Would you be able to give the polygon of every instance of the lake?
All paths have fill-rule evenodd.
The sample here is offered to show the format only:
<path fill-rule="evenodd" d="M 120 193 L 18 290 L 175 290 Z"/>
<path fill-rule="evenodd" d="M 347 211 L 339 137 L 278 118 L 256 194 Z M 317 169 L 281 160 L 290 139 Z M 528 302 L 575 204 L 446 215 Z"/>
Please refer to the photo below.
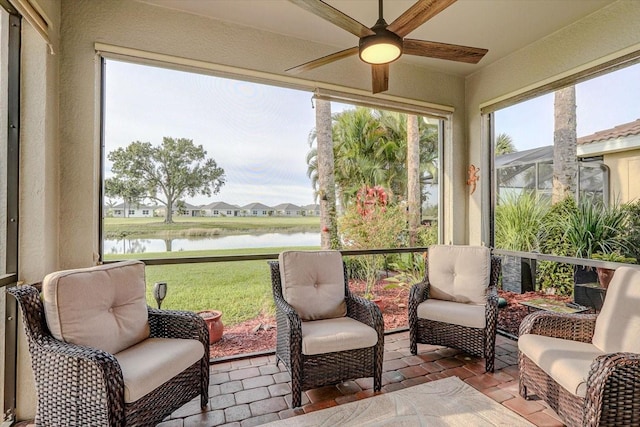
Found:
<path fill-rule="evenodd" d="M 269 233 L 257 235 L 228 235 L 216 237 L 161 239 L 110 239 L 104 241 L 104 254 L 146 253 L 151 252 L 169 252 L 216 249 L 230 249 L 299 246 L 320 246 L 320 232 L 301 232 L 299 233 Z"/>

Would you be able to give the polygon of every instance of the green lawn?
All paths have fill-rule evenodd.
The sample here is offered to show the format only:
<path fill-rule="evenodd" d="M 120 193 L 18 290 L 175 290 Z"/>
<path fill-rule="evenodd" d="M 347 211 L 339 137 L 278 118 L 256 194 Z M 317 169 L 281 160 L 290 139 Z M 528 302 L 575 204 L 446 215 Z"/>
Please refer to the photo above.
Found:
<path fill-rule="evenodd" d="M 168 282 L 168 294 L 161 308 L 197 311 L 211 309 L 223 311 L 223 322 L 229 326 L 256 317 L 262 312 L 273 312 L 269 269 L 266 261 L 249 261 L 151 266 L 146 267 L 147 283 L 147 299 L 150 306 L 157 306 L 152 294 L 153 284 L 159 281 Z M 164 224 L 162 218 L 104 218 L 104 239 L 130 237 L 139 238 L 188 237 L 233 234 L 254 234 L 270 232 L 286 232 L 319 231 L 320 217 L 211 217 L 193 218 L 176 217 L 174 224 Z M 184 251 L 135 254 L 104 254 L 105 261 L 124 259 L 191 257 L 277 253 L 287 249 L 318 249 L 313 247 L 280 248 Z"/>
<path fill-rule="evenodd" d="M 281 217 L 275 216 L 273 217 L 174 217 L 174 224 L 165 224 L 162 218 L 105 218 L 103 232 L 106 239 L 115 239 L 125 237 L 190 237 L 229 234 L 239 234 L 277 232 L 291 232 L 318 231 L 320 227 L 320 217 Z"/>
<path fill-rule="evenodd" d="M 153 284 L 160 281 L 168 282 L 167 296 L 161 308 L 195 311 L 213 309 L 222 311 L 224 325 L 231 325 L 254 318 L 263 312 L 274 313 L 269 266 L 265 260 L 249 261 L 206 263 L 151 266 L 146 267 L 147 299 L 149 306 L 156 307 L 156 303 L 152 295 Z M 248 254 L 278 253 L 284 250 L 299 249 L 318 249 L 318 247 L 272 248 L 198 251 L 181 251 L 178 255 L 187 257 Z M 175 257 L 178 253 L 145 253 L 143 258 L 160 258 Z M 105 256 L 106 260 L 125 259 L 137 259 L 141 254 L 127 254 L 129 255 Z"/>

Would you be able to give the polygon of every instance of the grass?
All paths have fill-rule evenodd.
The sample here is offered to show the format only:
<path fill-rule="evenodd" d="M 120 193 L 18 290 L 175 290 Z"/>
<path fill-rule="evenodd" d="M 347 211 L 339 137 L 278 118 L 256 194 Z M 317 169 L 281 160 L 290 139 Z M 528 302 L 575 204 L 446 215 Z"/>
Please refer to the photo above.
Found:
<path fill-rule="evenodd" d="M 162 218 L 105 218 L 103 225 L 104 239 L 119 239 L 125 237 L 138 237 L 142 238 L 159 237 L 203 237 L 227 234 L 253 234 L 273 232 L 301 232 L 308 231 L 317 232 L 320 227 L 320 218 L 311 216 L 299 217 L 174 217 L 174 224 L 165 224 Z"/>
<path fill-rule="evenodd" d="M 223 311 L 223 323 L 230 326 L 254 318 L 262 313 L 274 313 L 269 266 L 266 260 L 248 261 L 146 266 L 147 298 L 148 304 L 153 307 L 157 305 L 152 293 L 154 283 L 162 281 L 168 284 L 167 296 L 162 304 L 162 309 L 170 309 L 196 311 L 211 309 Z M 187 257 L 250 254 L 278 253 L 284 250 L 301 249 L 319 249 L 316 247 L 274 248 L 192 251 L 183 251 L 178 254 Z M 139 254 L 105 256 L 106 260 L 137 259 Z M 175 257 L 177 253 L 146 253 L 145 258 L 162 258 Z"/>

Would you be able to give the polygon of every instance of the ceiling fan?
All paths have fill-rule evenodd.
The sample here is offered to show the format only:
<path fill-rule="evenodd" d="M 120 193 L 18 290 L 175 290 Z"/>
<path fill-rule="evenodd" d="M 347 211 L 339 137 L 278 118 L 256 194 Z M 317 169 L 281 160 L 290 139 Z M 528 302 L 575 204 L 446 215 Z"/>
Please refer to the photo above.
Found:
<path fill-rule="evenodd" d="M 286 72 L 295 74 L 313 69 L 353 55 L 358 54 L 361 60 L 372 65 L 372 90 L 374 94 L 388 90 L 389 64 L 405 54 L 477 64 L 489 50 L 486 49 L 406 38 L 408 34 L 455 2 L 457 0 L 419 0 L 389 25 L 383 18 L 383 0 L 378 0 L 379 18 L 374 26 L 369 28 L 321 0 L 288 0 L 310 12 L 359 37 L 359 45 L 311 61 L 286 70 Z"/>

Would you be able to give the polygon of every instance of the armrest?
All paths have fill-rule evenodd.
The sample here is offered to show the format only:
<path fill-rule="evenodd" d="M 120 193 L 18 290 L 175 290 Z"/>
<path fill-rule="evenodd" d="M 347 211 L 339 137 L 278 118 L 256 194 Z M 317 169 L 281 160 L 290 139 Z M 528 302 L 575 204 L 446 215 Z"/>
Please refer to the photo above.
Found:
<path fill-rule="evenodd" d="M 280 296 L 274 295 L 274 299 L 276 310 L 286 321 L 286 325 L 289 331 L 300 331 L 298 334 L 301 339 L 301 320 L 295 309 L 282 298 Z"/>
<path fill-rule="evenodd" d="M 419 304 L 428 299 L 429 291 L 429 283 L 427 278 L 423 281 L 415 284 L 411 287 L 409 294 L 408 303 L 408 311 L 409 323 L 417 321 L 417 308 Z"/>
<path fill-rule="evenodd" d="M 124 382 L 122 372 L 118 362 L 115 357 L 111 354 L 99 349 L 67 343 L 56 339 L 51 336 L 42 336 L 39 340 L 30 342 L 31 363 L 34 371 L 39 401 L 56 402 L 61 408 L 75 408 L 78 404 L 78 399 L 84 399 L 83 405 L 95 409 L 102 409 L 107 413 L 111 425 L 124 425 L 125 418 L 124 405 Z M 79 390 L 93 390 L 90 396 L 79 396 L 75 394 L 60 393 L 60 388 L 57 384 L 72 384 Z"/>
<path fill-rule="evenodd" d="M 209 334 L 205 320 L 195 313 L 187 311 L 167 310 L 156 309 L 148 307 L 148 316 L 151 333 L 151 337 L 171 338 L 192 339 L 199 340 L 208 350 L 209 342 Z"/>
<path fill-rule="evenodd" d="M 415 284 L 410 288 L 409 297 L 409 303 L 413 302 L 417 305 L 422 302 L 428 298 L 429 289 L 430 285 L 427 279 L 423 281 Z"/>
<path fill-rule="evenodd" d="M 532 334 L 565 339 L 583 342 L 591 342 L 595 327 L 595 323 L 597 315 L 593 314 L 564 314 L 545 312 L 540 311 L 527 315 L 521 323 L 519 331 L 519 335 L 528 334 Z"/>
<path fill-rule="evenodd" d="M 379 341 L 382 339 L 384 332 L 384 324 L 382 314 L 378 306 L 371 301 L 353 294 L 346 298 L 347 310 L 347 316 L 367 325 L 373 328 L 378 333 Z"/>
<path fill-rule="evenodd" d="M 602 413 L 606 409 L 603 402 L 616 402 L 615 413 L 626 414 L 636 411 L 637 403 L 634 397 L 640 385 L 640 354 L 622 352 L 606 354 L 598 357 L 592 362 L 590 371 L 587 381 L 587 385 L 584 420 L 600 420 Z"/>

